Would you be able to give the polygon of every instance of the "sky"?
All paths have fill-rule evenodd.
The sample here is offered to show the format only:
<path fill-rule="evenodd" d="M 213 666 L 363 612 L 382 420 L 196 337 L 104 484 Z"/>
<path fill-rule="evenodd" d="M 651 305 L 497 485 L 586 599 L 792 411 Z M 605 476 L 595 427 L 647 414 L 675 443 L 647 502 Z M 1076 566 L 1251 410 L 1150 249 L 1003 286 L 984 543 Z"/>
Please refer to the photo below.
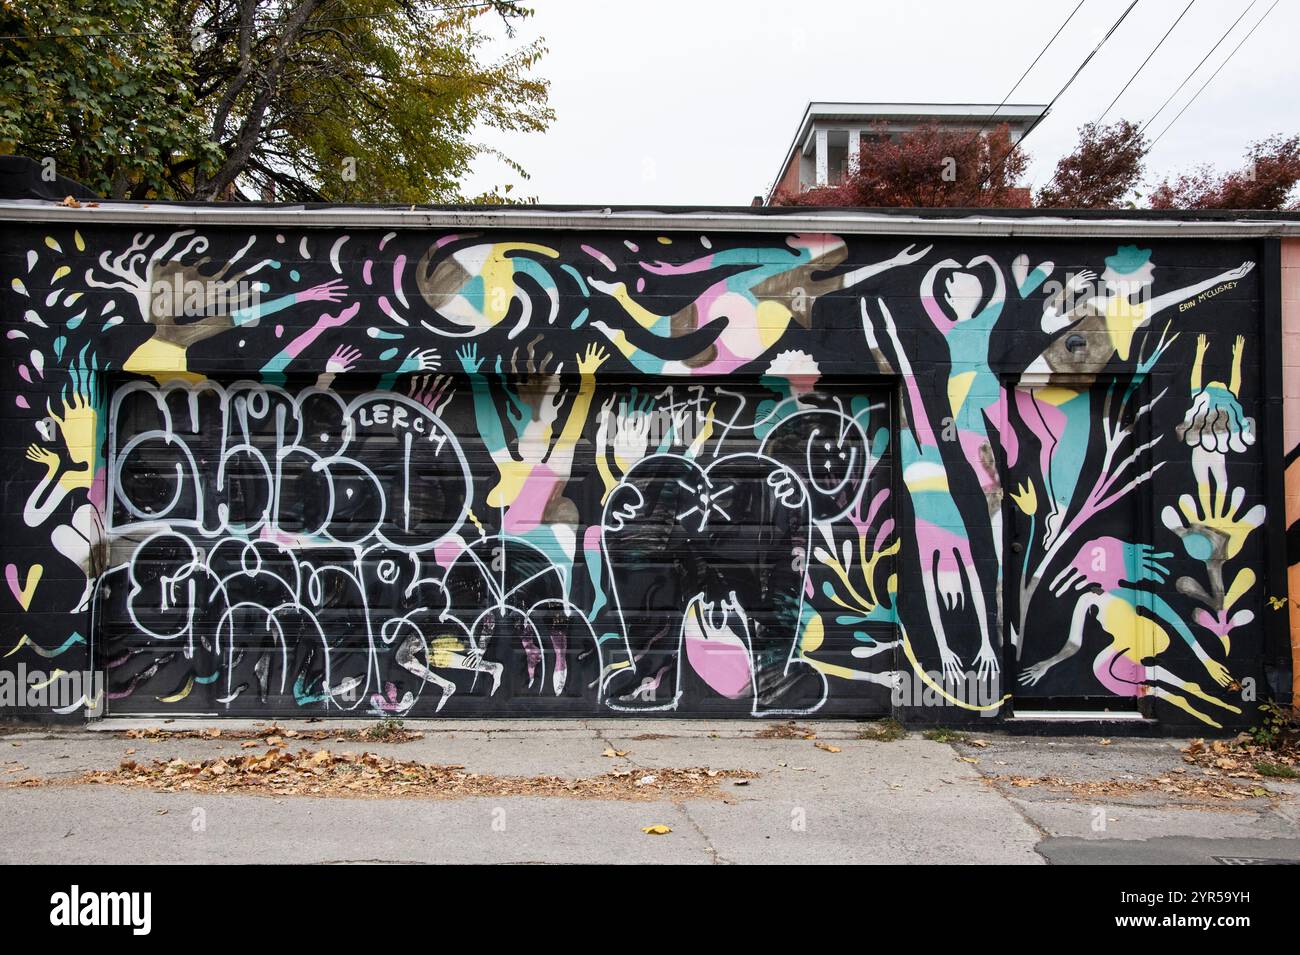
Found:
<path fill-rule="evenodd" d="M 660 0 L 527 0 L 537 12 L 500 49 L 544 36 L 549 51 L 535 71 L 551 82 L 550 101 L 558 116 L 547 133 L 511 134 L 481 129 L 479 139 L 519 161 L 532 177 L 524 182 L 496 160 L 480 158 L 464 188 L 471 195 L 513 181 L 516 193 L 544 203 L 746 205 L 774 180 L 809 100 L 881 102 L 1001 102 L 1079 0 L 906 0 L 899 2 L 833 0 Z M 1282 0 L 1157 144 L 1147 160 L 1148 176 L 1187 171 L 1203 162 L 1232 169 L 1252 142 L 1275 133 L 1300 133 L 1300 61 L 1294 46 L 1300 35 L 1300 0 Z M 1183 10 L 1188 0 L 1140 0 L 1027 141 L 1030 185 L 1041 186 L 1077 141 L 1077 127 L 1098 117 Z M 1147 120 L 1173 92 L 1251 0 L 1197 0 L 1105 119 Z M 1082 8 L 1008 100 L 1013 103 L 1049 103 L 1132 0 L 1084 0 Z M 1275 0 L 1256 0 L 1244 18 L 1147 131 L 1160 134 Z"/>

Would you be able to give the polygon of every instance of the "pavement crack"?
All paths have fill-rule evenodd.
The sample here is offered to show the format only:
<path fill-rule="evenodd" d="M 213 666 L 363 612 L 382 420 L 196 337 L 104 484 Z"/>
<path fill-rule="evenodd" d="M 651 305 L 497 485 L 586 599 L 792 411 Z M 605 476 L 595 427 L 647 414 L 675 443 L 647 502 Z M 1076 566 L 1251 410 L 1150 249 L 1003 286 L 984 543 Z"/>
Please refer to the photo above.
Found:
<path fill-rule="evenodd" d="M 685 803 L 681 802 L 674 802 L 675 806 L 686 819 L 692 828 L 705 844 L 705 850 L 710 856 L 711 865 L 731 865 L 730 861 L 722 857 L 709 835 L 698 821 L 691 814 Z"/>

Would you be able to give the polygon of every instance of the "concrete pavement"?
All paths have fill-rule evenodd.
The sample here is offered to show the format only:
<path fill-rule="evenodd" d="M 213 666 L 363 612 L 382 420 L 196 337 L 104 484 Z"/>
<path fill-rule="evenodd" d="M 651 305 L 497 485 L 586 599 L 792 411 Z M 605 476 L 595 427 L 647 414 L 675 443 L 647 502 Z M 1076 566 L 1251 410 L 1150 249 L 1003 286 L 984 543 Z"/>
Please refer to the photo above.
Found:
<path fill-rule="evenodd" d="M 0 863 L 354 863 L 381 862 L 654 863 L 977 863 L 1206 862 L 1221 858 L 1300 859 L 1299 784 L 1273 781 L 1259 787 L 1264 795 L 1233 803 L 1142 791 L 1117 797 L 1005 782 L 1010 777 L 1066 780 L 1151 779 L 1184 767 L 1177 741 L 1024 738 L 979 733 L 978 743 L 932 741 L 915 732 L 889 742 L 874 739 L 871 724 L 801 721 L 793 739 L 785 724 L 654 720 L 586 721 L 407 722 L 426 736 L 406 743 L 308 742 L 309 748 L 376 752 L 405 760 L 464 765 L 469 771 L 500 776 L 593 776 L 619 768 L 646 769 L 701 766 L 751 770 L 759 775 L 744 785 L 724 781 L 720 798 L 649 802 L 510 795 L 459 799 L 357 798 L 161 792 L 117 785 L 6 785 L 30 777 L 63 784 L 90 769 L 113 769 L 123 758 L 193 760 L 247 754 L 239 739 L 129 739 L 108 730 L 0 730 Z M 201 724 L 138 721 L 136 725 L 188 731 Z M 316 732 L 330 724 L 284 721 L 278 726 Z M 641 829 L 657 823 L 672 827 L 669 835 L 647 836 Z M 222 732 L 269 725 L 226 722 Z"/>

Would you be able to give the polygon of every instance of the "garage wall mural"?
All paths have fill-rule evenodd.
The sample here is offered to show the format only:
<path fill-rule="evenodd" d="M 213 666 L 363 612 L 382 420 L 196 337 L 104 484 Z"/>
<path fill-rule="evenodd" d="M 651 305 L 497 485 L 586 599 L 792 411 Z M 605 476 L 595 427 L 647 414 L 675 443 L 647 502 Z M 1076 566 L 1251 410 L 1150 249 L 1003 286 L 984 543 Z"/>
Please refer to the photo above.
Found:
<path fill-rule="evenodd" d="M 1265 510 L 1259 437 L 1261 318 L 1256 246 L 1238 243 L 849 238 L 823 234 L 446 233 L 101 226 L 89 211 L 79 227 L 4 228 L 5 579 L 0 689 L 10 713 L 428 716 L 665 714 L 770 717 L 935 711 L 935 720 L 1056 705 L 1136 709 L 1170 723 L 1213 728 L 1248 723 L 1262 684 Z"/>

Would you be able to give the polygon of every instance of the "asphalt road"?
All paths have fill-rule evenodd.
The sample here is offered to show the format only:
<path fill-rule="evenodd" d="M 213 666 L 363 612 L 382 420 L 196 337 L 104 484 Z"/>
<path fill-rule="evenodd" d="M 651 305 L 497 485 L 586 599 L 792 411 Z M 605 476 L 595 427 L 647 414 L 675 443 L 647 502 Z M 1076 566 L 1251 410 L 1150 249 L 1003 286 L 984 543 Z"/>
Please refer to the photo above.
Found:
<path fill-rule="evenodd" d="M 620 720 L 571 722 L 409 722 L 426 737 L 402 744 L 310 743 L 336 751 L 359 749 L 501 776 L 593 776 L 621 766 L 640 769 L 704 766 L 757 772 L 749 784 L 722 783 L 721 797 L 652 802 L 509 795 L 454 799 L 367 798 L 169 793 L 120 786 L 68 784 L 86 770 L 114 768 L 134 748 L 133 759 L 195 759 L 249 752 L 237 740 L 129 739 L 111 731 L 0 730 L 0 863 L 701 863 L 1211 863 L 1257 859 L 1300 860 L 1300 784 L 1268 783 L 1266 795 L 1232 803 L 1152 792 L 1110 796 L 1007 782 L 1002 777 L 1051 777 L 1073 781 L 1154 778 L 1184 767 L 1179 741 L 1022 738 L 982 734 L 973 742 L 934 742 L 915 733 L 891 742 L 860 738 L 862 725 L 842 722 L 804 723 L 817 739 L 762 738 L 766 724 Z M 13 786 L 28 777 L 50 780 L 58 785 Z M 642 828 L 668 825 L 669 835 L 645 835 Z M 285 723 L 286 728 L 319 729 L 325 724 Z"/>

